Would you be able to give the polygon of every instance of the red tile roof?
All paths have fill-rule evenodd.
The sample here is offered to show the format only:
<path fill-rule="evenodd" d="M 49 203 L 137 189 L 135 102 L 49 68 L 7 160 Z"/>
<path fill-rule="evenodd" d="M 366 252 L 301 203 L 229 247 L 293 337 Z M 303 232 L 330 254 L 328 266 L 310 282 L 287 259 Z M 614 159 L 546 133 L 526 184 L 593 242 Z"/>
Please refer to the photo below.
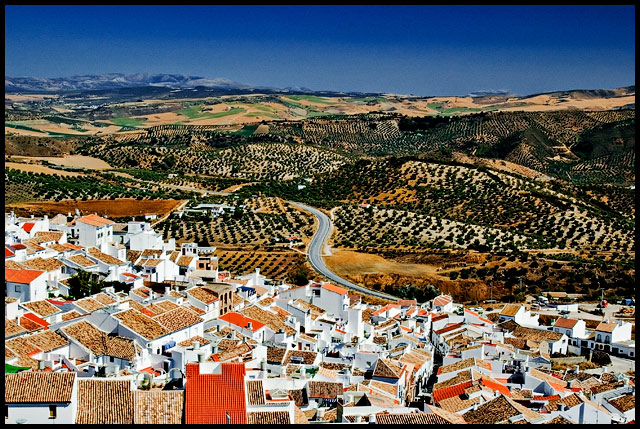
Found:
<path fill-rule="evenodd" d="M 464 324 L 463 322 L 459 322 L 461 323 L 449 324 L 441 329 L 434 331 L 434 333 L 440 335 L 440 334 L 455 330 L 463 326 Z"/>
<path fill-rule="evenodd" d="M 440 295 L 434 299 L 433 304 L 435 306 L 442 306 L 447 305 L 447 304 L 452 302 L 452 300 L 451 296 L 445 295 Z"/>
<path fill-rule="evenodd" d="M 5 248 L 5 258 L 11 257 L 14 256 L 14 253 L 6 247 Z"/>
<path fill-rule="evenodd" d="M 25 269 L 21 270 L 9 269 L 5 269 L 5 281 L 10 282 L 24 284 L 29 284 L 32 282 L 45 272 L 44 271 L 34 270 L 27 270 Z"/>
<path fill-rule="evenodd" d="M 445 399 L 460 395 L 465 393 L 465 389 L 472 386 L 473 381 L 469 380 L 469 381 L 436 390 L 433 391 L 433 397 L 435 402 L 437 403 Z"/>
<path fill-rule="evenodd" d="M 40 325 L 45 329 L 49 329 L 48 328 L 50 324 L 43 319 L 37 316 L 33 313 L 26 313 L 21 319 L 21 325 L 22 323 L 22 319 L 27 319 Z"/>
<path fill-rule="evenodd" d="M 22 227 L 22 229 L 29 233 L 30 233 L 32 229 L 35 225 L 35 223 L 33 222 L 27 222 L 29 223 L 25 223 Z"/>
<path fill-rule="evenodd" d="M 247 406 L 246 402 L 244 377 L 246 373 L 244 363 L 221 363 L 221 372 L 216 374 L 200 374 L 200 364 L 190 363 L 186 367 L 185 420 L 185 424 L 227 424 L 227 414 L 231 424 L 247 424 Z"/>
<path fill-rule="evenodd" d="M 254 332 L 265 326 L 265 324 L 236 312 L 229 312 L 218 318 L 239 327 L 248 329 L 248 323 L 252 323 L 252 327 L 251 331 Z"/>
<path fill-rule="evenodd" d="M 346 295 L 348 291 L 345 289 L 341 287 L 339 287 L 329 283 L 324 283 L 323 285 L 322 283 L 322 288 L 332 292 L 337 293 L 341 295 Z"/>
<path fill-rule="evenodd" d="M 553 326 L 562 328 L 571 329 L 577 324 L 578 320 L 574 319 L 564 318 L 558 318 L 554 324 Z"/>
<path fill-rule="evenodd" d="M 487 387 L 495 391 L 498 391 L 504 395 L 508 396 L 512 396 L 507 386 L 501 384 L 495 381 L 483 377 L 482 380 L 482 384 Z"/>
<path fill-rule="evenodd" d="M 81 217 L 75 220 L 78 222 L 82 222 L 86 224 L 98 227 L 100 227 L 111 224 L 114 224 L 114 222 L 108 219 L 92 214 L 93 215 L 89 215 Z"/>
<path fill-rule="evenodd" d="M 26 246 L 23 244 L 15 244 L 10 246 L 14 249 L 26 249 Z"/>

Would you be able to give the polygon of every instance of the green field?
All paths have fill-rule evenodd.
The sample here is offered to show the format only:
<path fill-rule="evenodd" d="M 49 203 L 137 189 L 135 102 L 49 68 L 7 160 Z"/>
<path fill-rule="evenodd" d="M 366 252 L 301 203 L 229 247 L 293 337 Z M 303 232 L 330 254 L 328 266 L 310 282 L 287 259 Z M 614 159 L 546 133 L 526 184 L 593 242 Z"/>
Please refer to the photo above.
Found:
<path fill-rule="evenodd" d="M 258 127 L 258 125 L 244 125 L 243 128 L 237 131 L 231 132 L 228 134 L 243 136 L 243 137 L 247 137 L 253 135 L 253 134 Z"/>
<path fill-rule="evenodd" d="M 363 102 L 376 101 L 387 102 L 386 98 L 379 96 L 377 97 L 367 97 L 355 98 L 357 97 L 351 98 L 345 98 L 344 100 L 348 102 Z"/>
<path fill-rule="evenodd" d="M 332 105 L 336 103 L 334 101 L 326 100 L 326 99 L 315 96 L 305 95 L 290 95 L 286 97 L 293 100 L 306 100 L 310 102 L 311 102 L 326 104 Z"/>
<path fill-rule="evenodd" d="M 36 129 L 20 124 L 7 122 L 6 124 L 5 122 L 5 126 L 11 128 L 18 129 L 35 132 L 44 133 L 46 133 L 44 131 Z"/>
<path fill-rule="evenodd" d="M 111 122 L 116 125 L 123 127 L 133 127 L 140 126 L 144 125 L 146 121 L 145 120 L 123 117 L 121 118 L 115 118 L 111 119 Z"/>
<path fill-rule="evenodd" d="M 268 117 L 273 119 L 277 119 L 279 118 L 275 113 L 267 112 L 269 111 L 265 111 L 261 112 L 250 112 L 245 115 L 247 117 L 259 117 L 257 116 L 264 117 Z"/>
<path fill-rule="evenodd" d="M 188 117 L 190 119 L 210 119 L 222 117 L 235 114 L 244 112 L 246 110 L 243 108 L 232 108 L 228 111 L 220 112 L 216 113 L 206 112 L 202 112 L 203 106 L 191 106 L 176 112 Z"/>

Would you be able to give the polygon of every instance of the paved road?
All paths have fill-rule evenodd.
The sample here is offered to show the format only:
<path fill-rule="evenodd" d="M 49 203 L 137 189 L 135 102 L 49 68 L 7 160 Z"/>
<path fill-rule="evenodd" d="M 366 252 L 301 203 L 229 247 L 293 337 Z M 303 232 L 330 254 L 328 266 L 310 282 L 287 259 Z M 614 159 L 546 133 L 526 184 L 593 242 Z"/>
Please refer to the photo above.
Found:
<path fill-rule="evenodd" d="M 326 265 L 322 257 L 323 248 L 331 233 L 332 229 L 332 225 L 329 217 L 317 209 L 297 202 L 287 201 L 289 203 L 313 214 L 318 220 L 318 229 L 314 235 L 308 247 L 307 251 L 309 262 L 316 271 L 335 283 L 368 295 L 386 299 L 397 300 L 396 297 L 362 287 L 342 278 L 330 270 Z"/>

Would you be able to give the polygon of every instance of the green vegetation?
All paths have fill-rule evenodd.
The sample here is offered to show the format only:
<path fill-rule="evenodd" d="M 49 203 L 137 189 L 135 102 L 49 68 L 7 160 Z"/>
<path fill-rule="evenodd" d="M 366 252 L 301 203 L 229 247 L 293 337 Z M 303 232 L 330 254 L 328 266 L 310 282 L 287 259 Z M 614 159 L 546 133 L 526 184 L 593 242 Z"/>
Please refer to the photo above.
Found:
<path fill-rule="evenodd" d="M 307 95 L 288 95 L 287 97 L 290 99 L 298 101 L 299 100 L 306 100 L 306 101 L 318 103 L 331 105 L 335 104 L 335 101 L 329 100 L 315 96 Z"/>
<path fill-rule="evenodd" d="M 258 125 L 244 125 L 243 128 L 237 131 L 232 132 L 229 134 L 244 136 L 249 136 L 253 135 L 253 134 L 258 127 Z"/>
<path fill-rule="evenodd" d="M 141 126 L 145 124 L 146 120 L 141 119 L 137 119 L 125 117 L 121 117 L 123 118 L 112 118 L 111 121 L 114 124 L 123 127 L 134 127 Z"/>

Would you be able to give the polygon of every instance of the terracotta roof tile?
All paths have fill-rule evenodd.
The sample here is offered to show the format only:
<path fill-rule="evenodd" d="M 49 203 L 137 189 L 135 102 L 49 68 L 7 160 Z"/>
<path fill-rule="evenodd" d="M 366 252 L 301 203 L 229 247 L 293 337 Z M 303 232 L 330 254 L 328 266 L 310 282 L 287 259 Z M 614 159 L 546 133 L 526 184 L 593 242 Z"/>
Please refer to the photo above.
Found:
<path fill-rule="evenodd" d="M 376 414 L 376 422 L 379 424 L 399 424 L 406 425 L 429 424 L 452 424 L 440 416 L 434 413 L 417 412 L 411 413 L 392 413 L 384 412 Z"/>
<path fill-rule="evenodd" d="M 53 315 L 62 311 L 57 307 L 51 304 L 45 300 L 37 301 L 26 302 L 22 304 L 24 306 L 35 313 L 41 317 L 45 317 Z"/>
<path fill-rule="evenodd" d="M 345 289 L 341 287 L 339 287 L 329 283 L 323 283 L 321 287 L 326 290 L 342 295 L 346 295 L 348 291 Z"/>
<path fill-rule="evenodd" d="M 80 300 L 75 301 L 74 304 L 84 310 L 91 313 L 105 307 L 105 306 L 98 301 L 92 298 L 88 297 Z"/>
<path fill-rule="evenodd" d="M 19 318 L 19 325 L 31 332 L 42 330 L 48 328 L 49 324 L 45 321 L 32 313 L 26 313 L 25 315 Z"/>
<path fill-rule="evenodd" d="M 329 382 L 313 381 L 309 381 L 308 384 L 309 398 L 336 398 L 343 394 L 343 384 L 338 382 Z"/>
<path fill-rule="evenodd" d="M 44 352 L 47 353 L 52 351 L 63 347 L 69 345 L 69 341 L 54 332 L 50 330 L 46 330 L 27 337 L 28 341 Z"/>
<path fill-rule="evenodd" d="M 30 403 L 50 403 L 71 402 L 74 382 L 76 376 L 75 372 L 61 373 L 34 371 L 24 371 L 14 374 L 5 374 L 5 403 L 9 404 Z"/>
<path fill-rule="evenodd" d="M 199 374 L 199 364 L 186 364 L 186 371 L 187 378 L 185 396 L 185 424 L 227 424 L 227 414 L 232 424 L 247 424 L 247 419 L 244 378 L 245 374 L 245 367 L 243 363 L 222 363 L 220 374 Z"/>
<path fill-rule="evenodd" d="M 286 335 L 293 335 L 297 332 L 292 328 L 283 322 L 283 321 L 279 316 L 272 312 L 260 308 L 257 306 L 253 305 L 243 309 L 241 313 L 253 319 L 260 321 L 266 325 L 275 332 L 277 332 L 281 329 L 283 329 Z"/>
<path fill-rule="evenodd" d="M 85 267 L 90 267 L 95 266 L 98 264 L 97 263 L 83 255 L 75 255 L 67 258 L 69 260 L 80 266 Z"/>
<path fill-rule="evenodd" d="M 577 324 L 578 320 L 577 319 L 563 318 L 557 318 L 553 326 L 556 327 L 568 329 L 573 329 L 573 327 Z"/>
<path fill-rule="evenodd" d="M 113 299 L 104 293 L 101 292 L 94 296 L 95 300 L 102 304 L 106 306 L 107 305 L 113 304 L 117 302 L 115 299 Z"/>
<path fill-rule="evenodd" d="M 249 323 L 251 323 L 251 331 L 254 332 L 260 329 L 265 326 L 265 324 L 236 312 L 229 312 L 219 317 L 219 319 L 232 324 L 241 328 L 249 329 Z"/>
<path fill-rule="evenodd" d="M 127 263 L 101 251 L 95 247 L 90 247 L 87 251 L 89 255 L 97 259 L 106 264 L 111 265 L 127 265 Z"/>
<path fill-rule="evenodd" d="M 186 289 L 186 293 L 192 297 L 206 304 L 208 304 L 218 300 L 218 297 L 211 291 L 207 289 L 199 287 L 195 287 L 187 290 Z"/>
<path fill-rule="evenodd" d="M 130 338 L 109 335 L 100 330 L 90 323 L 86 321 L 80 321 L 61 328 L 61 331 L 81 345 L 88 349 L 97 357 L 104 355 L 116 357 L 133 361 L 136 353 L 134 345 L 134 341 Z"/>
<path fill-rule="evenodd" d="M 20 269 L 21 270 L 11 269 L 5 269 L 5 281 L 8 282 L 24 284 L 29 284 L 42 275 L 45 271 Z"/>
<path fill-rule="evenodd" d="M 403 365 L 394 360 L 388 359 L 379 359 L 376 363 L 375 369 L 373 375 L 375 377 L 396 378 L 400 378 L 401 373 Z"/>
<path fill-rule="evenodd" d="M 210 342 L 209 340 L 200 336 L 194 336 L 190 338 L 179 343 L 177 343 L 181 346 L 186 347 L 190 347 L 192 346 L 194 342 L 199 341 L 201 346 L 209 344 Z"/>
<path fill-rule="evenodd" d="M 624 413 L 630 410 L 635 409 L 635 394 L 628 394 L 609 400 L 609 401 L 615 408 Z"/>
<path fill-rule="evenodd" d="M 48 258 L 44 259 L 39 257 L 20 262 L 21 265 L 28 269 L 44 271 L 53 271 L 61 268 L 65 266 L 62 262 L 54 258 Z"/>
<path fill-rule="evenodd" d="M 598 331 L 603 332 L 612 333 L 615 328 L 617 327 L 617 323 L 609 323 L 601 322 L 596 328 L 595 330 Z"/>
<path fill-rule="evenodd" d="M 507 316 L 514 317 L 516 313 L 520 310 L 521 306 L 521 304 L 508 304 L 501 310 L 500 315 L 503 316 Z"/>
<path fill-rule="evenodd" d="M 248 401 L 248 405 L 263 405 L 266 403 L 265 398 L 262 380 L 247 380 L 246 382 Z"/>
<path fill-rule="evenodd" d="M 176 264 L 179 266 L 183 267 L 187 267 L 191 264 L 194 259 L 194 257 L 192 256 L 188 256 L 184 255 L 186 256 L 182 256 L 178 259 Z"/>
<path fill-rule="evenodd" d="M 301 362 L 307 365 L 311 365 L 315 360 L 318 354 L 319 353 L 311 351 L 293 350 L 289 350 L 285 356 L 283 364 L 285 365 L 291 363 L 295 363 L 291 358 L 296 357 L 302 358 Z"/>
<path fill-rule="evenodd" d="M 66 321 L 74 319 L 82 316 L 81 314 L 74 310 L 62 314 L 62 316 L 61 316 L 63 321 Z"/>
<path fill-rule="evenodd" d="M 114 380 L 94 378 L 88 379 L 79 379 L 77 383 L 78 397 L 76 424 L 132 424 L 134 407 L 133 404 L 133 393 L 131 390 L 131 382 L 128 380 Z"/>
<path fill-rule="evenodd" d="M 440 389 L 451 386 L 468 381 L 472 381 L 471 372 L 468 370 L 464 371 L 460 371 L 454 377 L 439 383 L 436 383 L 433 387 L 433 392 Z"/>
<path fill-rule="evenodd" d="M 507 421 L 511 418 L 521 414 L 521 412 L 514 407 L 504 398 L 504 397 L 501 396 L 478 406 L 477 410 L 471 410 L 466 412 L 462 417 L 470 424 L 494 424 Z"/>
<path fill-rule="evenodd" d="M 139 259 L 142 253 L 141 251 L 131 250 L 127 250 L 126 253 L 126 257 L 127 261 L 133 264 Z"/>
<path fill-rule="evenodd" d="M 176 390 L 178 391 L 133 391 L 133 407 L 134 411 L 133 420 L 133 424 L 181 424 L 182 420 L 184 405 L 184 391 Z"/>
<path fill-rule="evenodd" d="M 166 335 L 170 333 L 168 329 L 158 323 L 158 322 L 143 314 L 139 311 L 134 309 L 129 309 L 113 315 L 115 317 L 120 320 L 121 323 L 129 329 L 148 340 L 152 340 Z"/>
<path fill-rule="evenodd" d="M 170 331 L 168 332 L 175 332 L 202 322 L 204 320 L 198 316 L 193 312 L 183 307 L 179 307 L 163 313 L 152 318 Z"/>
<path fill-rule="evenodd" d="M 442 306 L 447 305 L 447 304 L 452 302 L 452 297 L 447 295 L 441 295 L 435 298 L 434 297 L 433 304 L 435 306 Z"/>
<path fill-rule="evenodd" d="M 513 336 L 537 342 L 546 341 L 556 342 L 562 338 L 563 334 L 555 332 L 543 330 L 544 329 L 537 329 L 519 326 L 513 331 Z"/>
<path fill-rule="evenodd" d="M 289 411 L 256 411 L 247 413 L 247 424 L 291 424 L 290 418 Z"/>

